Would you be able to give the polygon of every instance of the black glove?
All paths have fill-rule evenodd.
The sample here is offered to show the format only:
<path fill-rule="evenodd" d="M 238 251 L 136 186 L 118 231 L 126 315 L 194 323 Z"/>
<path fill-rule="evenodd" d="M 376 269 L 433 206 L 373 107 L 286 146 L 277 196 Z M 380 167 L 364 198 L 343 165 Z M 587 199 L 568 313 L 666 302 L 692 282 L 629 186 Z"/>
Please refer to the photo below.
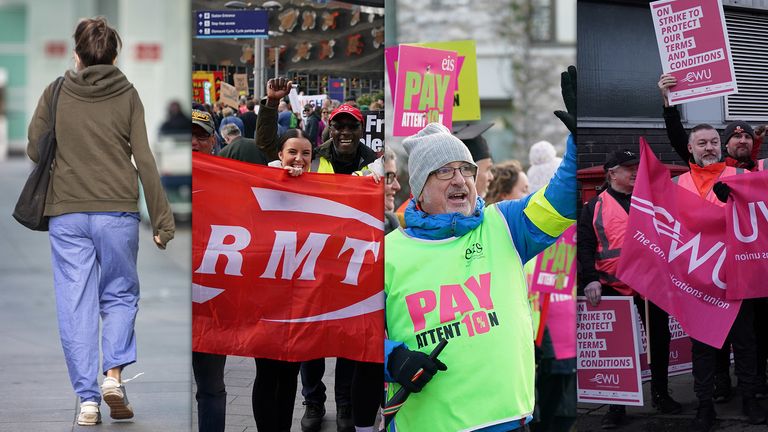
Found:
<path fill-rule="evenodd" d="M 390 354 L 388 361 L 388 367 L 390 375 L 395 381 L 411 392 L 418 393 L 431 379 L 436 374 L 438 370 L 443 371 L 447 370 L 447 366 L 438 359 L 432 360 L 427 354 L 417 351 L 411 351 L 401 345 L 394 349 Z M 412 380 L 414 376 L 421 368 L 424 371 L 414 380 Z"/>
<path fill-rule="evenodd" d="M 722 182 L 716 182 L 713 187 L 713 191 L 719 200 L 724 203 L 728 201 L 727 200 L 731 190 L 729 186 Z"/>
<path fill-rule="evenodd" d="M 567 111 L 555 111 L 554 114 L 564 123 L 571 133 L 575 135 L 577 127 L 576 112 L 577 80 L 577 72 L 575 66 L 569 66 L 566 72 L 561 72 L 561 90 L 565 106 Z"/>

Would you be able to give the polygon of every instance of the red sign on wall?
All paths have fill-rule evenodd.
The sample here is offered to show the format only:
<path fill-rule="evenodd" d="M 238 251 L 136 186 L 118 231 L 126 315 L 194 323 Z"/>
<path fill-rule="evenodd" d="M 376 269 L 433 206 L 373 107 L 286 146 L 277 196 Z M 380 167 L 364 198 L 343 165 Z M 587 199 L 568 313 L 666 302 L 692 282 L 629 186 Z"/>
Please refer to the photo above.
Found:
<path fill-rule="evenodd" d="M 141 61 L 158 61 L 161 59 L 162 51 L 160 43 L 138 43 L 135 47 L 135 59 Z"/>
<path fill-rule="evenodd" d="M 59 58 L 66 57 L 67 53 L 67 43 L 64 41 L 49 41 L 45 43 L 44 50 L 46 57 Z"/>

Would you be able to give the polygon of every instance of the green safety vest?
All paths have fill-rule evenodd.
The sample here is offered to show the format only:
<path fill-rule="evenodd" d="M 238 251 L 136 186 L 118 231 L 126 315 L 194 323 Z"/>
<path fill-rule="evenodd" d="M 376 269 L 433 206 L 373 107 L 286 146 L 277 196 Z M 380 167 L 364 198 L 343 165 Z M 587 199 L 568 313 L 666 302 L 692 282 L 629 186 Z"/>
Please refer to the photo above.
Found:
<path fill-rule="evenodd" d="M 411 394 L 394 419 L 398 432 L 475 430 L 497 424 L 526 419 L 534 410 L 534 379 L 535 369 L 533 331 L 527 288 L 520 257 L 512 241 L 508 227 L 497 207 L 492 205 L 485 208 L 482 225 L 461 237 L 442 240 L 426 240 L 409 237 L 402 229 L 391 232 L 385 239 L 385 272 L 386 318 L 388 337 L 394 341 L 404 342 L 410 349 L 430 353 L 441 337 L 449 340 L 439 358 L 449 369 L 437 373 L 421 392 Z M 389 386 L 389 399 L 401 387 L 394 383 Z"/>

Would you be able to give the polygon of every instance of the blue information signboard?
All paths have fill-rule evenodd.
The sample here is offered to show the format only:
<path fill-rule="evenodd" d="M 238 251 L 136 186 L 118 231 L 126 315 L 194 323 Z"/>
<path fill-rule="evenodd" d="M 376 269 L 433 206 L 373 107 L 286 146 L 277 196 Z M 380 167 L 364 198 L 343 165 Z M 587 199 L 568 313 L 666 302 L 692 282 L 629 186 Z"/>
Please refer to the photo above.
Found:
<path fill-rule="evenodd" d="M 268 38 L 268 11 L 264 10 L 234 10 L 232 11 L 197 11 L 193 12 L 193 17 L 196 27 L 195 36 L 198 38 Z"/>

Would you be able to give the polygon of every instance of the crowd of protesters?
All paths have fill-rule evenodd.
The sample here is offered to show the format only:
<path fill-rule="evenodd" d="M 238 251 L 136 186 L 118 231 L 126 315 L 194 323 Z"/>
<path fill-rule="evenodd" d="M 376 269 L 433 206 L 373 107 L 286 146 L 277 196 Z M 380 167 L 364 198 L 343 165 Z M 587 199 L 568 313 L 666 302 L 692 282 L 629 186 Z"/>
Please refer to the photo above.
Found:
<path fill-rule="evenodd" d="M 386 233 L 418 228 L 407 222 L 409 211 L 399 217 L 395 215 L 395 195 L 402 188 L 398 178 L 397 155 L 387 148 L 381 157 L 360 142 L 364 125 L 364 119 L 354 100 L 345 100 L 343 104 L 327 99 L 318 108 L 307 104 L 297 116 L 286 97 L 292 84 L 282 78 L 269 81 L 265 99 L 257 105 L 253 137 L 244 134 L 245 120 L 226 110 L 208 110 L 198 104 L 193 112 L 193 150 L 288 170 L 295 176 L 305 172 L 370 175 L 384 188 L 385 223 Z M 298 363 L 256 358 L 257 372 L 253 392 L 254 417 L 259 430 L 288 430 L 291 425 L 295 393 L 300 375 L 305 408 L 301 423 L 302 432 L 319 431 L 325 412 L 324 359 Z M 446 162 L 457 164 L 471 164 L 472 172 L 468 168 L 459 174 L 453 169 L 454 179 L 461 177 L 484 207 L 484 197 L 509 211 L 508 217 L 517 220 L 526 204 L 548 199 L 540 192 L 535 197 L 520 163 L 509 161 L 495 165 L 482 132 L 492 125 L 486 124 L 468 128 L 454 136 L 443 127 L 426 134 L 425 142 L 434 139 L 443 142 L 459 159 Z M 386 372 L 381 363 L 366 363 L 339 358 L 336 362 L 334 389 L 338 431 L 370 431 L 384 402 L 382 388 L 385 376 L 398 386 L 410 377 L 403 366 L 423 357 L 410 345 L 397 344 L 397 350 L 389 354 Z M 519 358 L 531 374 L 535 360 L 546 362 L 546 375 L 537 379 L 548 385 L 538 396 L 548 402 L 539 408 L 534 420 L 532 405 L 529 413 L 527 404 L 535 399 L 533 390 L 520 400 L 520 419 L 504 425 L 512 429 L 531 421 L 533 430 L 549 431 L 571 426 L 575 420 L 575 359 L 566 360 L 562 367 L 553 366 L 551 343 L 546 339 L 545 345 Z M 226 393 L 223 378 L 226 356 L 203 353 L 193 353 L 193 367 L 197 384 L 198 422 L 201 431 L 220 431 L 225 425 Z M 538 143 L 531 151 L 531 171 L 548 163 L 539 186 L 545 186 L 553 175 L 560 179 L 553 190 L 571 197 L 575 189 L 565 173 L 554 174 L 563 159 L 556 158 L 551 143 Z M 429 180 L 432 174 L 410 166 L 417 157 L 409 157 L 411 193 L 415 179 Z M 555 240 L 557 235 L 543 235 L 533 227 L 531 236 L 543 245 Z M 423 157 L 436 161 L 447 156 L 429 148 Z M 396 430 L 409 430 L 409 415 L 406 411 Z M 522 374 L 520 380 L 533 385 L 533 375 Z M 533 332 L 530 337 L 520 345 L 533 348 Z M 375 101 L 367 108 L 382 108 L 384 101 Z M 433 188 L 431 180 L 422 186 L 427 191 Z M 527 288 L 516 293 L 528 299 Z M 246 100 L 246 112 L 252 110 Z M 559 227 L 567 226 L 565 218 Z M 548 377 L 563 377 L 554 381 Z"/>
<path fill-rule="evenodd" d="M 768 347 L 767 298 L 744 299 L 723 347 L 714 347 L 692 338 L 692 357 L 693 389 L 699 402 L 692 427 L 696 431 L 711 431 L 716 425 L 716 404 L 728 402 L 733 396 L 730 374 L 731 351 L 734 356 L 742 412 L 749 424 L 765 424 L 766 412 L 757 400 L 768 396 L 768 385 L 766 381 L 766 366 Z M 678 83 L 671 74 L 662 74 L 658 81 L 663 103 L 663 112 L 668 140 L 675 152 L 690 170 L 672 179 L 674 183 L 694 193 L 702 199 L 723 208 L 730 192 L 729 187 L 719 180 L 725 177 L 764 170 L 764 160 L 757 160 L 765 128 L 754 129 L 746 121 L 731 121 L 720 134 L 712 125 L 701 123 L 685 131 L 678 108 L 669 104 L 669 90 Z M 645 301 L 634 289 L 617 278 L 616 273 L 639 162 L 639 156 L 627 148 L 610 154 L 604 165 L 606 185 L 602 193 L 588 202 L 582 211 L 578 231 L 579 245 L 578 252 L 580 289 L 593 305 L 599 304 L 602 295 L 631 295 L 639 306 Z M 647 300 L 649 314 L 640 314 L 649 335 L 652 404 L 663 414 L 673 414 L 682 412 L 684 407 L 670 396 L 668 388 L 668 371 L 670 335 L 667 312 Z M 612 405 L 602 420 L 602 429 L 619 428 L 625 421 L 626 411 L 624 406 Z"/>
<path fill-rule="evenodd" d="M 305 105 L 302 116 L 296 116 L 287 99 L 293 83 L 283 78 L 269 80 L 265 99 L 258 104 L 258 113 L 254 113 L 254 104 L 245 100 L 245 110 L 237 117 L 224 108 L 217 125 L 217 113 L 208 111 L 198 104 L 193 111 L 193 150 L 255 164 L 270 166 L 287 170 L 291 176 L 299 176 L 305 172 L 357 175 L 370 174 L 377 183 L 383 173 L 374 174 L 369 165 L 378 160 L 376 153 L 359 142 L 364 129 L 364 119 L 359 109 L 348 103 L 341 104 L 328 99 L 320 106 Z M 290 430 L 298 378 L 300 372 L 305 409 L 301 424 L 302 431 L 319 431 L 325 412 L 325 385 L 322 381 L 325 368 L 325 358 L 302 362 L 294 362 L 257 358 L 252 398 L 254 416 L 258 430 L 271 431 Z M 372 431 L 381 402 L 383 377 L 382 363 L 355 361 L 339 357 L 336 361 L 335 390 L 338 431 Z M 194 352 L 193 367 L 197 385 L 198 423 L 200 431 L 224 431 L 226 410 L 226 390 L 223 379 L 226 355 Z M 248 136 L 249 117 L 256 123 Z M 322 140 L 323 133 L 328 134 L 328 139 Z"/>

